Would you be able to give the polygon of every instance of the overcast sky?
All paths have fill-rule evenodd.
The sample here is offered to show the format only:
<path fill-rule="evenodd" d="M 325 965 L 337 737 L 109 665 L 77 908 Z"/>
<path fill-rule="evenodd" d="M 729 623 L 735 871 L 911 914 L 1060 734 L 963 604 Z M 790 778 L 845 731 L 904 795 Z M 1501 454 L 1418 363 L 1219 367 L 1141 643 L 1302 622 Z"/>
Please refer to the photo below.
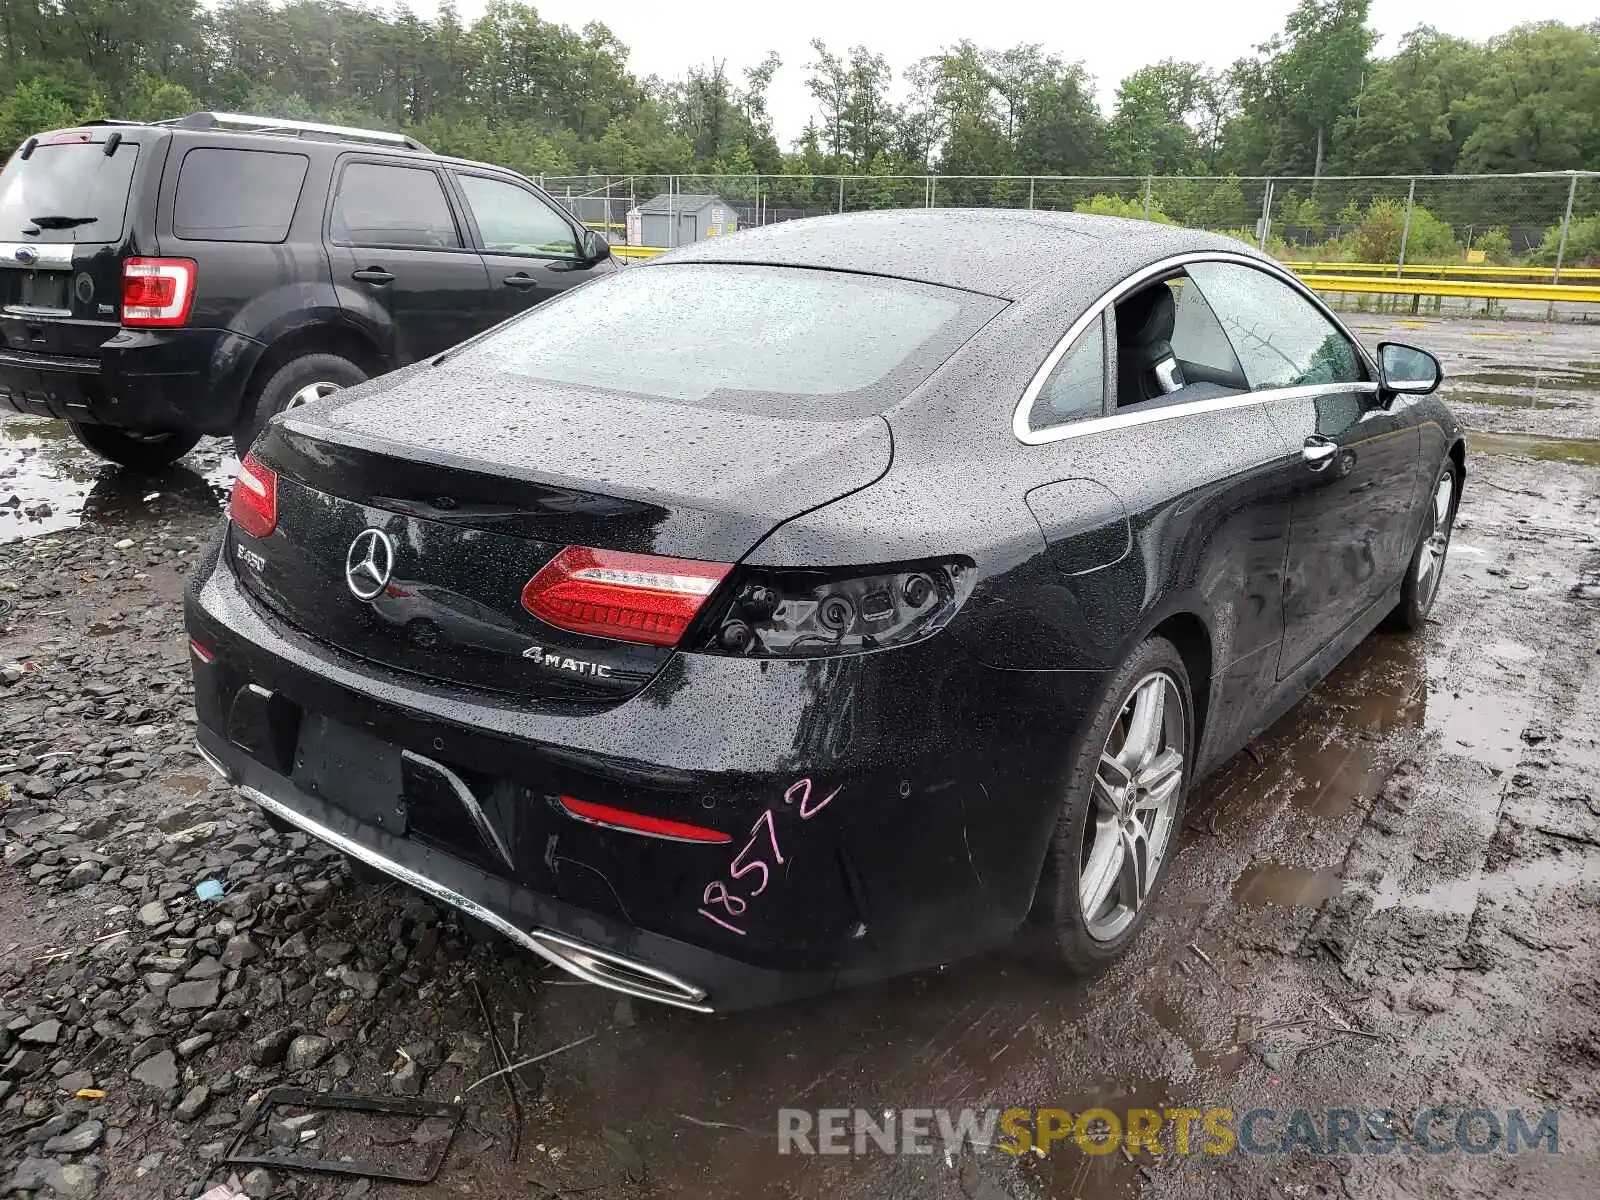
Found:
<path fill-rule="evenodd" d="M 1082 59 L 1097 80 L 1102 107 L 1109 109 L 1119 79 L 1141 66 L 1169 57 L 1226 66 L 1280 29 L 1295 0 L 1144 0 L 1125 2 L 1052 3 L 1048 0 L 741 0 L 731 3 L 676 3 L 660 0 L 532 0 L 543 18 L 578 27 L 594 19 L 606 23 L 631 50 L 630 67 L 639 76 L 681 77 L 690 65 L 724 58 L 734 80 L 771 48 L 784 60 L 769 96 L 777 133 L 786 150 L 814 110 L 804 85 L 810 40 L 820 36 L 836 54 L 858 43 L 886 55 L 898 76 L 911 63 L 965 37 L 997 49 L 1031 41 L 1069 60 Z M 1391 53 L 1403 33 L 1423 23 L 1475 40 L 1501 32 L 1515 22 L 1553 19 L 1575 24 L 1595 19 L 1597 0 L 1522 0 L 1514 5 L 1475 0 L 1374 0 L 1370 21 L 1380 34 L 1379 53 Z M 466 23 L 480 16 L 487 0 L 457 0 L 459 14 Z M 433 13 L 436 0 L 411 0 L 419 16 Z"/>

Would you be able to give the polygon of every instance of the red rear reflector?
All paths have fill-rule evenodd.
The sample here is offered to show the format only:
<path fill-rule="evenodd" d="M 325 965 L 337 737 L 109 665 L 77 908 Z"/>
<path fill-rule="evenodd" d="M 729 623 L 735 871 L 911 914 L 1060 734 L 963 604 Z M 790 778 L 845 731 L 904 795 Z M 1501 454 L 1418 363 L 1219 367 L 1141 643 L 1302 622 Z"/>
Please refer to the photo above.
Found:
<path fill-rule="evenodd" d="M 204 664 L 209 665 L 215 661 L 215 654 L 192 637 L 189 641 L 189 646 L 193 654 Z"/>
<path fill-rule="evenodd" d="M 701 843 L 727 843 L 732 841 L 731 835 L 716 830 L 638 813 L 608 805 L 585 801 L 563 794 L 558 801 L 568 814 L 587 822 L 663 839 Z"/>
<path fill-rule="evenodd" d="M 133 257 L 123 261 L 122 321 L 123 326 L 144 327 L 169 327 L 186 325 L 194 297 L 196 265 L 193 259 Z"/>
<path fill-rule="evenodd" d="M 702 605 L 732 568 L 730 564 L 568 546 L 540 569 L 522 590 L 523 607 L 550 625 L 574 632 L 665 647 L 676 646 Z"/>
<path fill-rule="evenodd" d="M 276 524 L 276 473 L 256 460 L 253 455 L 247 454 L 241 465 L 233 488 L 229 510 L 230 519 L 243 531 L 256 538 L 265 538 L 274 531 Z"/>

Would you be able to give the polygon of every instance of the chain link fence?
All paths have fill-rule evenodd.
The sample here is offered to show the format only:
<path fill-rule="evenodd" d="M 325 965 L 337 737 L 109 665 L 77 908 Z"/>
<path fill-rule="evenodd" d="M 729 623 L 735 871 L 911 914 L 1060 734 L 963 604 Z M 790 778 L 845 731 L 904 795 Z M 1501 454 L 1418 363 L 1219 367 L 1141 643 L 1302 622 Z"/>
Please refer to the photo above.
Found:
<path fill-rule="evenodd" d="M 581 219 L 621 244 L 627 240 L 627 214 L 642 205 L 681 211 L 690 197 L 716 195 L 732 210 L 741 228 L 831 213 L 921 207 L 992 207 L 1094 212 L 1152 219 L 1229 234 L 1291 262 L 1362 264 L 1396 269 L 1454 265 L 1539 268 L 1547 280 L 1564 271 L 1600 268 L 1600 172 L 1565 172 L 1544 174 L 1389 177 L 988 177 L 841 175 L 711 175 L 547 176 L 540 183 Z M 678 221 L 663 223 L 676 234 Z"/>

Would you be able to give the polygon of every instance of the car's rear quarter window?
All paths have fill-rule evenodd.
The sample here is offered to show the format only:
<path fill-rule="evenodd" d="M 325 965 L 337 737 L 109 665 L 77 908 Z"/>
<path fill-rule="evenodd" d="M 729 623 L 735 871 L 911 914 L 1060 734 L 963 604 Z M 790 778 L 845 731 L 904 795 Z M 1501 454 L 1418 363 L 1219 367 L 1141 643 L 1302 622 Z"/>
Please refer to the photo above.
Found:
<path fill-rule="evenodd" d="M 184 156 L 180 170 L 173 219 L 173 233 L 183 240 L 277 243 L 286 239 L 308 168 L 308 157 L 302 154 L 203 147 L 189 150 Z"/>
<path fill-rule="evenodd" d="M 1005 306 L 1003 301 L 969 292 L 909 281 L 829 271 L 752 264 L 664 264 L 626 269 L 542 306 L 462 351 L 461 362 L 550 382 L 722 409 L 796 418 L 845 419 L 887 409 L 928 378 L 966 339 Z"/>

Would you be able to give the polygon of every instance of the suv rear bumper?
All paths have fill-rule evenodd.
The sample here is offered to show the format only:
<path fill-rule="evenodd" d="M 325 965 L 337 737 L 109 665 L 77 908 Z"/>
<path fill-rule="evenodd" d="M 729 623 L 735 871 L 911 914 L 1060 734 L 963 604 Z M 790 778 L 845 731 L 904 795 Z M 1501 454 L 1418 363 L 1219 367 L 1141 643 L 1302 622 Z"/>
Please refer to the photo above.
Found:
<path fill-rule="evenodd" d="M 151 431 L 176 430 L 226 434 L 237 419 L 241 390 L 238 384 L 264 347 L 257 341 L 222 329 L 186 329 L 120 330 L 102 344 L 96 357 L 69 357 L 0 346 L 0 402 L 19 412 L 77 422 Z"/>

